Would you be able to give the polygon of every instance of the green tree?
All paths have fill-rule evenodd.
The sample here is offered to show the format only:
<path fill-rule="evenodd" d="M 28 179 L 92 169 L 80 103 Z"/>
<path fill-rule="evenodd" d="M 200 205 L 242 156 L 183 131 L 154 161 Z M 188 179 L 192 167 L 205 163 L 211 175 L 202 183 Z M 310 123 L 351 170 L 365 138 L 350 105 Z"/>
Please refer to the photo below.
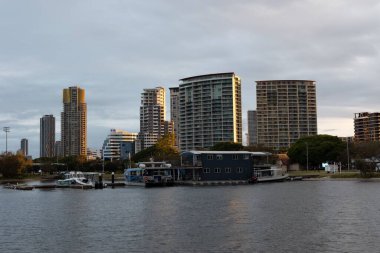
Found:
<path fill-rule="evenodd" d="M 345 148 L 344 144 L 338 137 L 329 135 L 315 135 L 301 138 L 292 145 L 289 149 L 287 153 L 292 163 L 298 163 L 304 166 L 308 165 L 307 164 L 307 160 L 310 167 L 319 167 L 322 162 L 331 161 L 336 161 L 339 156 Z"/>
<path fill-rule="evenodd" d="M 352 147 L 350 147 L 350 149 L 352 153 L 352 158 L 358 159 L 375 158 L 379 158 L 380 156 L 380 142 L 365 142 L 361 143 L 354 143 Z"/>
<path fill-rule="evenodd" d="M 369 178 L 372 177 L 376 169 L 376 162 L 371 160 L 367 161 L 362 159 L 358 159 L 356 160 L 355 161 L 355 168 L 360 171 L 360 175 L 365 178 Z"/>
<path fill-rule="evenodd" d="M 173 136 L 170 134 L 164 136 L 158 140 L 156 144 L 150 147 L 139 152 L 132 157 L 132 160 L 136 162 L 149 161 L 152 157 L 154 161 L 164 161 L 169 162 L 173 164 L 179 164 L 180 158 L 180 156 L 177 150 L 173 145 L 174 144 L 173 140 Z"/>
<path fill-rule="evenodd" d="M 26 159 L 26 157 L 21 154 L 16 154 L 6 153 L 8 154 L 3 154 L 0 158 L 0 172 L 5 178 L 19 177 L 23 175 L 27 168 L 31 167 L 33 161 Z"/>
<path fill-rule="evenodd" d="M 79 156 L 70 156 L 64 157 L 59 161 L 66 164 L 66 169 L 69 170 L 77 171 L 78 170 L 83 170 L 84 168 L 84 163 L 86 162 L 86 158 L 87 157 L 78 155 Z"/>

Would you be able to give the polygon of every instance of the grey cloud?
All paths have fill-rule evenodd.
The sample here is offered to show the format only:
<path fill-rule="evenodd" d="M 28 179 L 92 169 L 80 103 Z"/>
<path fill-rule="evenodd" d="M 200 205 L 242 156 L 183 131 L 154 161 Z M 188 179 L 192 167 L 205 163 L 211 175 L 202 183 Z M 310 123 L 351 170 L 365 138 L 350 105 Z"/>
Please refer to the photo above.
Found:
<path fill-rule="evenodd" d="M 318 106 L 318 118 L 352 118 L 353 113 L 361 110 L 378 111 L 379 75 L 377 70 L 379 63 L 380 21 L 378 17 L 380 6 L 376 0 L 320 1 L 316 0 L 296 1 L 261 0 L 257 1 L 199 1 L 178 1 L 170 0 L 148 1 L 80 1 L 76 0 L 60 1 L 4 1 L 0 2 L 0 28 L 2 32 L 0 47 L 0 124 L 13 125 L 12 138 L 21 139 L 28 132 L 34 155 L 38 155 L 38 131 L 39 118 L 45 114 L 55 114 L 58 132 L 62 88 L 77 84 L 87 90 L 89 146 L 99 148 L 111 126 L 131 131 L 139 131 L 138 115 L 141 89 L 160 85 L 166 87 L 177 86 L 179 78 L 212 72 L 235 71 L 243 80 L 243 118 L 247 109 L 255 109 L 255 80 L 276 79 L 311 79 L 317 81 Z M 319 126 L 322 133 L 327 129 L 340 129 L 340 122 L 333 126 Z"/>

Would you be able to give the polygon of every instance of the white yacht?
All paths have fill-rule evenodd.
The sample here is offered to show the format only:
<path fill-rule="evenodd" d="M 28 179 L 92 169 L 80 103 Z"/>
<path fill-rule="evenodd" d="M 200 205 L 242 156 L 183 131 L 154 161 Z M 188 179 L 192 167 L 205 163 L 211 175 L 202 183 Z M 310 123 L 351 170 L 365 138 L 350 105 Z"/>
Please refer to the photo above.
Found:
<path fill-rule="evenodd" d="M 254 174 L 256 178 L 257 182 L 269 182 L 282 181 L 286 180 L 289 176 L 289 174 L 285 173 L 284 170 L 280 169 L 276 167 L 269 167 L 265 169 L 259 168 L 261 169 L 256 169 L 254 170 Z"/>
<path fill-rule="evenodd" d="M 57 181 L 57 185 L 62 186 L 78 185 L 87 186 L 92 186 L 93 184 L 92 180 L 86 177 L 84 173 L 80 171 L 71 171 L 69 172 L 64 174 L 65 179 L 59 180 Z"/>

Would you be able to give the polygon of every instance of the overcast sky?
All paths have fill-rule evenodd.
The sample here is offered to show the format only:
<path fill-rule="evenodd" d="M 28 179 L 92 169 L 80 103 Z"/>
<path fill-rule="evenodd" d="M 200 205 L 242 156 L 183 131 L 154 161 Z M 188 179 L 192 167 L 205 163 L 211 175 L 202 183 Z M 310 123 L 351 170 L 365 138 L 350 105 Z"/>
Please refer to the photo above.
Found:
<path fill-rule="evenodd" d="M 370 111 L 380 111 L 380 87 L 378 81 L 380 77 L 380 2 L 376 0 L 222 0 L 151 0 L 139 1 L 117 0 L 24 0 L 0 0 L 0 125 L 12 127 L 8 137 L 8 149 L 12 151 L 19 149 L 21 137 L 29 139 L 30 154 L 35 158 L 39 156 L 39 119 L 45 114 L 53 114 L 56 118 L 57 139 L 60 139 L 60 113 L 62 109 L 62 88 L 77 85 L 85 89 L 88 106 L 88 147 L 99 149 L 111 128 L 115 128 L 135 132 L 139 131 L 139 106 L 141 89 L 162 86 L 167 88 L 177 86 L 181 78 L 209 73 L 234 71 L 242 80 L 244 133 L 246 130 L 246 112 L 256 108 L 255 80 L 272 79 L 304 79 L 317 81 L 318 133 L 345 136 L 353 136 L 353 116 L 355 112 Z M 5 133 L 1 132 L 0 151 L 5 151 Z"/>

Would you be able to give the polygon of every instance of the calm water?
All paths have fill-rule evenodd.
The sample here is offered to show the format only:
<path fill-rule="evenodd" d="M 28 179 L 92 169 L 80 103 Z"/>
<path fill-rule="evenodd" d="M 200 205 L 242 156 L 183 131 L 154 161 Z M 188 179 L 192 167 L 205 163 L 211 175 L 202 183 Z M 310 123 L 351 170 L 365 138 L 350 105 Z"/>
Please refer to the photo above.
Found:
<path fill-rule="evenodd" d="M 0 252 L 380 252 L 380 183 L 352 181 L 318 181 L 316 182 L 292 182 L 238 186 L 200 187 L 144 188 L 126 188 L 95 190 L 76 190 L 68 189 L 21 191 L 0 189 Z"/>

